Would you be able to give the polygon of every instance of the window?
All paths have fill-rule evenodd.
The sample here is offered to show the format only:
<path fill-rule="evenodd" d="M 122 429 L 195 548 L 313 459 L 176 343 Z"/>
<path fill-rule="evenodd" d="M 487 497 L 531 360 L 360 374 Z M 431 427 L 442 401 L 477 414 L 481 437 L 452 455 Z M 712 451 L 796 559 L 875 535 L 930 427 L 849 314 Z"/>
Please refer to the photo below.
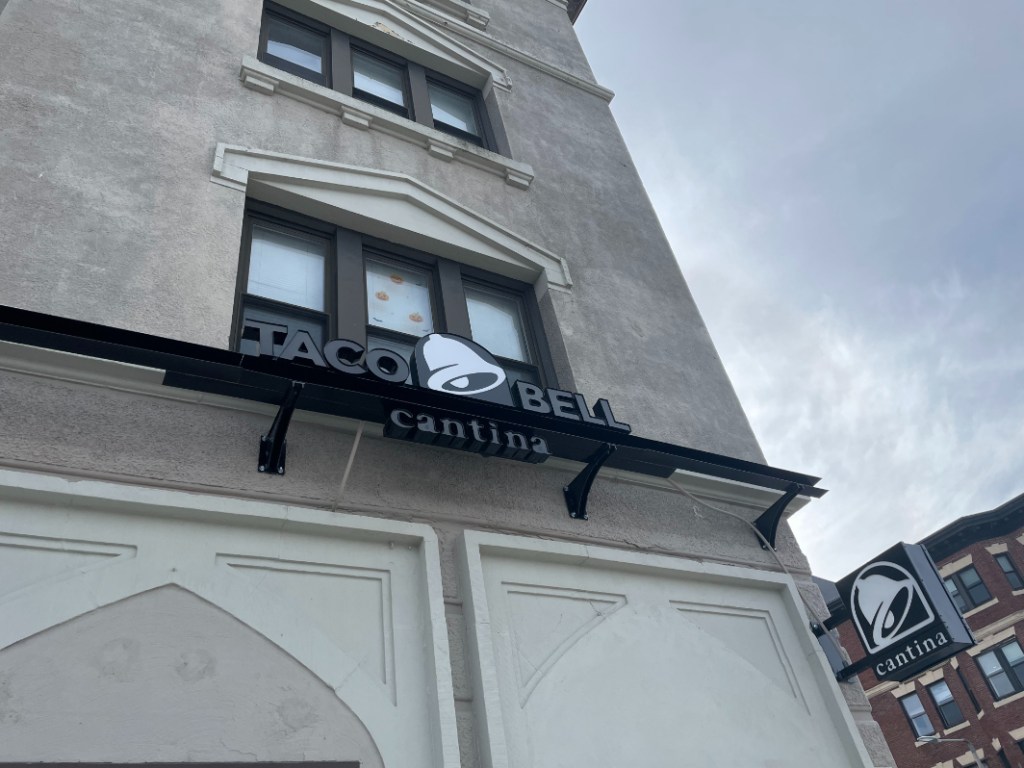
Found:
<path fill-rule="evenodd" d="M 476 340 L 496 357 L 512 383 L 519 379 L 543 386 L 555 386 L 553 367 L 541 334 L 540 318 L 532 286 L 266 205 L 250 201 L 243 232 L 235 347 L 251 354 L 258 354 L 256 345 L 264 343 L 263 353 L 280 354 L 290 332 L 305 330 L 320 347 L 332 337 L 354 340 L 368 351 L 381 347 L 402 353 L 408 360 L 419 337 L 434 332 L 451 332 Z"/>
<path fill-rule="evenodd" d="M 928 716 L 918 695 L 914 693 L 900 699 L 900 703 L 916 737 L 928 736 L 934 734 L 935 730 Z"/>
<path fill-rule="evenodd" d="M 991 595 L 984 583 L 973 566 L 969 566 L 944 579 L 945 586 L 959 610 L 963 613 L 990 600 Z"/>
<path fill-rule="evenodd" d="M 1024 589 L 1024 581 L 1009 557 L 1007 553 L 995 554 L 995 559 L 1005 575 L 1013 591 Z"/>
<path fill-rule="evenodd" d="M 941 719 L 945 727 L 951 727 L 964 721 L 965 719 L 949 688 L 948 684 L 944 681 L 939 681 L 927 687 L 939 713 Z"/>
<path fill-rule="evenodd" d="M 272 3 L 267 2 L 264 9 L 258 58 L 266 63 L 295 75 L 367 102 L 487 149 L 499 150 L 479 91 L 319 22 Z"/>
<path fill-rule="evenodd" d="M 976 662 L 986 679 L 994 698 L 998 700 L 1024 690 L 1024 655 L 1018 642 L 1015 640 L 996 649 L 980 654 L 976 657 Z"/>

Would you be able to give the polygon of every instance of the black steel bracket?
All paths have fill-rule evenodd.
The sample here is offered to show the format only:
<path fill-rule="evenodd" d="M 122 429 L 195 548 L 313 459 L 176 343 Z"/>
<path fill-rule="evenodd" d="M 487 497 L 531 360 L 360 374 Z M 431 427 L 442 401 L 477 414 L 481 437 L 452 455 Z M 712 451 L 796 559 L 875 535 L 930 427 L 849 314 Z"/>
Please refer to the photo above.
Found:
<path fill-rule="evenodd" d="M 286 434 L 299 396 L 304 386 L 302 382 L 292 381 L 288 390 L 285 395 L 268 433 L 260 437 L 258 460 L 258 471 L 262 473 L 269 473 L 283 475 L 285 471 L 286 447 L 287 447 Z"/>
<path fill-rule="evenodd" d="M 587 501 L 591 487 L 601 467 L 614 452 L 616 448 L 615 444 L 605 443 L 595 454 L 590 457 L 586 466 L 569 485 L 563 487 L 563 491 L 570 517 L 579 520 L 588 520 Z"/>
<path fill-rule="evenodd" d="M 754 524 L 759 533 L 767 540 L 768 546 L 762 539 L 761 544 L 763 549 L 775 549 L 777 532 L 784 513 L 790 502 L 805 488 L 801 485 L 796 483 L 791 483 L 787 488 L 784 494 L 757 518 Z"/>

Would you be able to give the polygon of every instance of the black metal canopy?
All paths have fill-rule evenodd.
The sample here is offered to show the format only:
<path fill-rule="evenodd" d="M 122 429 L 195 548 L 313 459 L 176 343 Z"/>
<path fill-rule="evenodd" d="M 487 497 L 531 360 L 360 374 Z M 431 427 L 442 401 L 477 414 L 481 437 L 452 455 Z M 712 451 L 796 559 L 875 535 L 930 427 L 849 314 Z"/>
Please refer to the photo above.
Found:
<path fill-rule="evenodd" d="M 713 453 L 643 438 L 598 425 L 572 422 L 546 415 L 401 384 L 386 383 L 370 376 L 346 375 L 299 363 L 249 355 L 106 326 L 8 307 L 0 307 L 0 340 L 164 370 L 165 386 L 212 393 L 280 406 L 294 389 L 293 382 L 304 383 L 291 405 L 295 408 L 384 424 L 389 410 L 395 407 L 434 409 L 526 427 L 547 441 L 552 455 L 588 464 L 609 445 L 615 446 L 603 461 L 604 466 L 659 477 L 669 477 L 676 469 L 790 493 L 798 486 L 800 495 L 820 497 L 828 491 L 814 487 L 820 478 Z"/>

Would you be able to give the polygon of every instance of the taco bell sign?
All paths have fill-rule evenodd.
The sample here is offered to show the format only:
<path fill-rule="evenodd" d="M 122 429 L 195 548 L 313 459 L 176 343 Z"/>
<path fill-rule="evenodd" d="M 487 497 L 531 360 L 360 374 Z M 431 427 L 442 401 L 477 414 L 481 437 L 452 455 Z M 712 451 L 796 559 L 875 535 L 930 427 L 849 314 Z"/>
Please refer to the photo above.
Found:
<path fill-rule="evenodd" d="M 973 645 L 975 641 L 968 626 L 946 590 L 930 556 L 924 546 L 900 543 L 838 582 L 837 587 L 860 639 L 868 655 L 867 661 L 879 680 L 904 681 Z"/>

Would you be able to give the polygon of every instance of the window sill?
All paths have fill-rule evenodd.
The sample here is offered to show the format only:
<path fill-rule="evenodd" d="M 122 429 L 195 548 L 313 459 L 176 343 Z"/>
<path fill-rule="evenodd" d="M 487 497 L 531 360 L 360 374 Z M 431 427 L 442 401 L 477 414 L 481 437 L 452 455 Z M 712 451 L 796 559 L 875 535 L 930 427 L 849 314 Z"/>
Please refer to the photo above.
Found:
<path fill-rule="evenodd" d="M 1020 596 L 1024 595 L 1024 589 L 1020 589 L 1022 590 L 1016 590 L 1012 591 L 1012 595 L 1016 597 L 1016 596 Z"/>
<path fill-rule="evenodd" d="M 942 731 L 943 736 L 947 736 L 969 727 L 970 725 L 969 719 L 962 722 L 956 725 L 946 729 Z"/>
<path fill-rule="evenodd" d="M 268 95 L 281 94 L 339 116 L 343 123 L 358 129 L 378 131 L 422 147 L 430 154 L 446 162 L 457 161 L 502 177 L 509 186 L 527 190 L 535 176 L 529 164 L 517 162 L 469 143 L 322 86 L 317 85 L 267 65 L 251 56 L 244 56 L 239 77 L 245 87 Z"/>
<path fill-rule="evenodd" d="M 979 605 L 962 615 L 965 619 L 974 615 L 998 603 L 998 598 L 993 598 L 988 601 Z"/>
<path fill-rule="evenodd" d="M 1022 699 L 1024 699 L 1024 691 L 1022 691 L 993 702 L 993 708 L 998 708 Z"/>

